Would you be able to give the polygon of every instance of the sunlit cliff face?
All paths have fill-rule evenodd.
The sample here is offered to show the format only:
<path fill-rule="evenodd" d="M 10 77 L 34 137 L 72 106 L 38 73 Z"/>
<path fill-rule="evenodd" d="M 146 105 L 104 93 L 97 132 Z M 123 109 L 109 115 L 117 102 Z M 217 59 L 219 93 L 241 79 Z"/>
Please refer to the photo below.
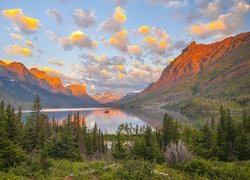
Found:
<path fill-rule="evenodd" d="M 68 86 L 65 88 L 71 90 L 72 94 L 75 96 L 81 96 L 86 95 L 87 91 L 86 92 L 86 87 L 83 85 L 77 85 L 73 84 Z"/>
<path fill-rule="evenodd" d="M 48 82 L 51 87 L 51 91 L 54 92 L 59 92 L 65 94 L 67 93 L 66 89 L 64 87 L 62 82 L 60 78 L 55 77 L 47 75 L 46 72 L 38 70 L 34 68 L 29 71 L 40 80 L 44 79 Z"/>

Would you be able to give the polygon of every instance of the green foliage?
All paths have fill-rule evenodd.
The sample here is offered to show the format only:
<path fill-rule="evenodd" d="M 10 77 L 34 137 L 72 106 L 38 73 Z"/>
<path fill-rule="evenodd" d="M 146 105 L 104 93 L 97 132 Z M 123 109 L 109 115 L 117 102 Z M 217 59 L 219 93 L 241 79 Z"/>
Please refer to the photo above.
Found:
<path fill-rule="evenodd" d="M 130 160 L 122 163 L 122 165 L 118 168 L 114 177 L 116 179 L 151 179 L 153 178 L 153 174 L 154 166 L 153 164 L 146 161 L 136 160 Z"/>
<path fill-rule="evenodd" d="M 236 121 L 231 117 L 230 112 L 221 107 L 220 118 L 217 123 L 213 118 L 211 124 L 207 123 L 200 129 L 179 123 L 167 114 L 164 117 L 162 126 L 152 130 L 149 126 L 133 127 L 132 124 L 123 124 L 119 126 L 115 135 L 111 135 L 103 134 L 96 124 L 93 129 L 87 129 L 85 122 L 77 112 L 63 121 L 58 122 L 53 118 L 51 122 L 41 110 L 42 106 L 38 95 L 33 104 L 32 111 L 27 119 L 26 123 L 22 123 L 21 107 L 17 114 L 11 106 L 5 107 L 4 101 L 0 103 L 0 177 L 5 179 L 26 178 L 39 178 L 43 179 L 52 178 L 69 178 L 72 176 L 77 179 L 156 179 L 177 178 L 198 179 L 202 178 L 215 179 L 247 179 L 249 176 L 249 161 L 242 161 L 250 159 L 250 114 L 244 110 L 242 121 Z M 100 161 L 102 159 L 115 160 L 119 160 L 117 164 L 110 165 L 107 161 Z M 241 162 L 236 162 L 228 163 L 224 162 L 210 161 L 213 160 L 229 161 L 242 160 Z M 111 151 L 107 148 L 107 141 L 112 141 L 112 146 Z M 154 163 L 171 165 L 171 168 L 161 165 L 157 165 L 156 168 Z M 190 151 L 199 158 L 192 157 L 190 161 Z M 82 161 L 95 159 L 99 161 L 84 162 Z"/>
<path fill-rule="evenodd" d="M 225 163 L 213 161 L 209 161 L 202 159 L 194 159 L 191 161 L 189 161 L 182 164 L 179 164 L 176 168 L 184 172 L 194 176 L 198 175 L 199 176 L 206 177 L 209 179 L 226 179 L 224 180 L 231 179 L 240 179 L 238 180 L 248 179 L 250 174 L 249 169 L 249 162 Z"/>
<path fill-rule="evenodd" d="M 116 133 L 116 137 L 115 141 L 111 142 L 113 143 L 112 146 L 112 156 L 117 159 L 124 159 L 128 154 L 127 155 L 127 150 L 124 144 L 124 142 L 121 138 L 121 133 L 119 129 L 118 129 Z"/>
<path fill-rule="evenodd" d="M 162 142 L 161 140 L 162 144 L 163 148 L 164 148 L 172 142 L 177 142 L 177 139 L 178 141 L 180 135 L 179 134 L 179 125 L 177 121 L 174 121 L 172 117 L 166 113 L 163 120 L 162 131 Z"/>

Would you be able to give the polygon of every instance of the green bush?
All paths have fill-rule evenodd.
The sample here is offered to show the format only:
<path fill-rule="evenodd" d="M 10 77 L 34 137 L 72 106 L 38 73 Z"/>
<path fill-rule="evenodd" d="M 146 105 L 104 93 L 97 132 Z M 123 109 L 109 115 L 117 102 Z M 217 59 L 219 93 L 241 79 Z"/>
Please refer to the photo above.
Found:
<path fill-rule="evenodd" d="M 196 174 L 200 176 L 203 176 L 210 172 L 212 168 L 212 164 L 208 161 L 200 159 L 193 159 L 195 160 L 188 161 L 177 166 L 178 169 L 187 173 L 195 175 Z"/>
<path fill-rule="evenodd" d="M 206 177 L 209 179 L 222 179 L 226 180 L 230 179 L 239 180 L 245 180 L 249 179 L 250 175 L 250 171 L 249 169 L 250 165 L 250 161 L 242 162 L 238 162 L 228 163 L 222 162 L 210 161 L 202 159 L 194 159 L 194 160 L 186 162 L 182 164 L 177 166 L 176 168 L 182 171 L 193 176 L 197 176 L 195 175 Z"/>
<path fill-rule="evenodd" d="M 114 177 L 112 178 L 117 179 L 152 179 L 153 175 L 154 165 L 151 163 L 146 161 L 134 160 L 130 160 L 128 161 L 124 161 L 120 167 L 117 170 Z"/>

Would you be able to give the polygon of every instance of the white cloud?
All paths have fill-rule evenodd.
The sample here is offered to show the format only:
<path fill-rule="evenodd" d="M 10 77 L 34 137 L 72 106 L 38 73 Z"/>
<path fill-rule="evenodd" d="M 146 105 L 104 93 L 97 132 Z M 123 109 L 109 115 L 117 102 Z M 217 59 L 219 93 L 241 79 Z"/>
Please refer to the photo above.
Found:
<path fill-rule="evenodd" d="M 89 28 L 95 25 L 96 21 L 96 19 L 94 11 L 85 10 L 79 9 L 75 9 L 73 13 L 73 18 L 77 26 L 83 28 Z"/>
<path fill-rule="evenodd" d="M 215 35 L 221 34 L 222 35 L 230 35 L 232 34 L 241 28 L 245 23 L 245 18 L 246 14 L 250 11 L 250 6 L 246 1 L 242 0 L 237 0 L 239 1 L 235 1 L 234 5 L 229 9 L 227 13 L 220 15 L 216 20 L 205 23 L 199 23 L 188 28 L 189 32 L 194 35 L 201 39 L 205 39 Z"/>
<path fill-rule="evenodd" d="M 101 24 L 99 27 L 99 29 L 103 31 L 112 32 L 112 33 L 115 32 L 121 31 L 122 26 L 124 22 L 125 22 L 127 18 L 126 19 L 126 14 L 125 10 L 120 7 L 116 7 L 114 11 L 112 16 L 110 17 L 102 23 Z"/>
<path fill-rule="evenodd" d="M 27 34 L 32 33 L 38 30 L 40 25 L 40 21 L 38 20 L 24 15 L 23 10 L 19 8 L 20 9 L 10 9 L 2 10 L 2 14 L 8 19 L 14 23 L 21 32 Z"/>
<path fill-rule="evenodd" d="M 81 31 L 78 30 L 73 32 L 67 37 L 63 38 L 59 40 L 60 45 L 65 49 L 63 50 L 70 50 L 74 48 L 75 47 L 79 47 L 81 49 L 85 49 L 83 48 L 89 49 L 97 48 L 96 47 L 98 44 L 98 42 L 90 40 L 92 39 L 86 35 Z"/>
<path fill-rule="evenodd" d="M 52 18 L 60 25 L 62 22 L 62 18 L 59 10 L 55 9 L 48 9 L 47 12 L 48 16 Z"/>

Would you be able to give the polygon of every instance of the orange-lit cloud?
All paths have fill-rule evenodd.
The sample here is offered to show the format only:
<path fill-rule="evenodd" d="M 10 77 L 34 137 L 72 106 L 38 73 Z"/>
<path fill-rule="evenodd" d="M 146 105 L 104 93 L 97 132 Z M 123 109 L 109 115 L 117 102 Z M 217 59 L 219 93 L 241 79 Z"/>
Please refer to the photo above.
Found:
<path fill-rule="evenodd" d="M 61 77 L 62 75 L 63 74 L 59 71 L 46 67 L 42 67 L 41 70 L 44 71 L 49 75 L 57 77 Z"/>
<path fill-rule="evenodd" d="M 15 39 L 19 39 L 19 40 L 23 39 L 23 36 L 19 34 L 15 33 L 11 33 L 10 36 Z"/>
<path fill-rule="evenodd" d="M 126 76 L 126 74 L 119 72 L 118 71 L 117 78 L 122 79 L 124 79 Z"/>
<path fill-rule="evenodd" d="M 168 47 L 169 47 L 168 36 L 167 34 L 163 34 L 159 37 L 155 37 L 147 36 L 144 38 L 144 41 L 147 47 L 153 52 L 157 54 L 165 54 Z"/>
<path fill-rule="evenodd" d="M 62 67 L 64 66 L 64 62 L 53 60 L 55 59 L 49 59 L 48 62 L 54 65 Z"/>
<path fill-rule="evenodd" d="M 20 47 L 19 44 L 15 44 L 13 45 L 12 45 L 6 48 L 4 48 L 4 50 L 7 54 L 14 55 L 20 55 L 27 56 L 25 57 L 31 56 L 31 50 L 27 48 Z"/>
<path fill-rule="evenodd" d="M 110 17 L 101 24 L 99 28 L 104 31 L 111 32 L 116 32 L 121 31 L 121 28 L 123 24 L 127 19 L 125 10 L 120 7 L 116 7 L 114 11 L 112 16 Z"/>
<path fill-rule="evenodd" d="M 202 37 L 207 34 L 211 34 L 215 32 L 219 32 L 225 30 L 226 26 L 222 20 L 217 20 L 212 22 L 200 24 L 198 25 L 194 25 L 190 27 L 190 31 L 192 35 L 193 34 L 199 37 Z"/>
<path fill-rule="evenodd" d="M 128 40 L 128 31 L 126 30 L 122 30 L 122 31 L 115 33 L 115 35 L 109 39 L 109 44 L 114 47 L 120 50 L 120 51 L 127 52 Z"/>
<path fill-rule="evenodd" d="M 8 65 L 13 62 L 9 60 L 0 60 L 2 61 Z"/>
<path fill-rule="evenodd" d="M 125 19 L 127 19 L 125 14 L 125 10 L 120 7 L 117 7 L 115 10 L 114 16 L 116 21 L 119 22 L 123 22 L 127 20 Z"/>
<path fill-rule="evenodd" d="M 245 25 L 245 18 L 246 14 L 250 11 L 250 5 L 244 0 L 240 0 L 238 1 L 234 1 L 234 5 L 229 9 L 228 8 L 228 12 L 219 16 L 215 20 L 205 23 L 199 23 L 195 25 L 190 26 L 188 29 L 189 33 L 194 35 L 201 39 L 205 39 L 214 36 L 216 40 L 217 39 L 217 35 L 221 36 L 230 35 L 232 34 L 240 28 Z"/>
<path fill-rule="evenodd" d="M 125 66 L 123 65 L 115 65 L 115 68 L 118 70 L 124 70 L 125 68 Z"/>
<path fill-rule="evenodd" d="M 34 47 L 35 46 L 31 41 L 27 40 L 24 41 L 25 45 L 26 45 L 30 47 Z"/>
<path fill-rule="evenodd" d="M 29 17 L 24 15 L 22 9 L 5 9 L 7 10 L 2 10 L 2 13 L 4 16 L 15 24 L 16 24 L 19 29 L 24 33 L 29 33 L 37 31 L 39 28 L 39 20 Z"/>
<path fill-rule="evenodd" d="M 150 32 L 150 27 L 148 26 L 140 26 L 138 29 L 138 33 L 142 35 L 148 35 Z"/>
<path fill-rule="evenodd" d="M 142 51 L 140 46 L 132 45 L 134 46 L 128 46 L 128 50 L 129 54 L 134 55 L 138 57 L 142 55 Z"/>
<path fill-rule="evenodd" d="M 105 76 L 109 76 L 110 74 L 106 69 L 102 69 L 100 72 L 101 74 Z"/>
<path fill-rule="evenodd" d="M 86 35 L 81 31 L 79 30 L 73 32 L 67 37 L 59 40 L 60 44 L 64 47 L 65 50 L 69 50 L 74 48 L 75 47 L 91 49 L 96 47 L 97 45 L 98 47 L 98 43 L 97 41 L 93 41 Z"/>

